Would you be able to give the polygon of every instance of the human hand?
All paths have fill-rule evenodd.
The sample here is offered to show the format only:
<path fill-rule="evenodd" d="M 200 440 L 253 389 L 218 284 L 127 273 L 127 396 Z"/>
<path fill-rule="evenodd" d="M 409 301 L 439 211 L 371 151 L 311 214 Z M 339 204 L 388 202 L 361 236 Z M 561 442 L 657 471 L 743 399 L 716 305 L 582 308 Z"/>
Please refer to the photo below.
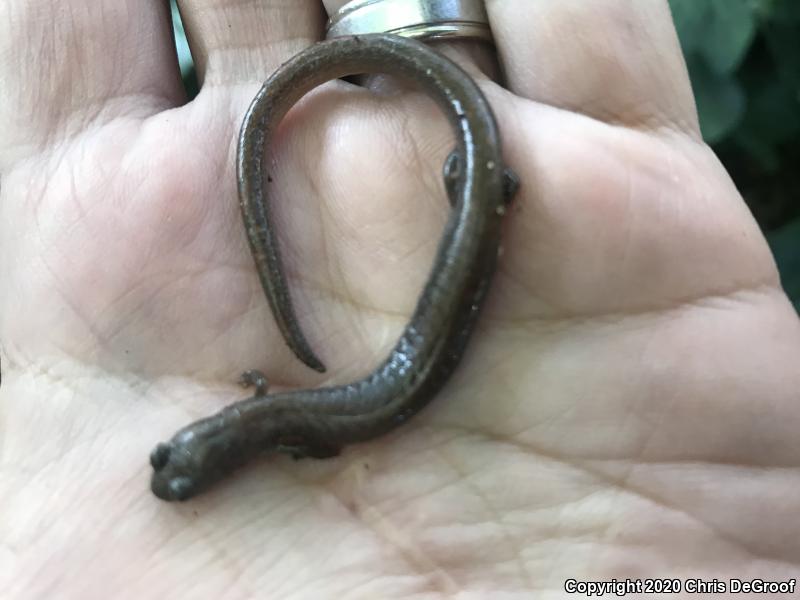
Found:
<path fill-rule="evenodd" d="M 182 2 L 182 9 L 203 84 L 199 97 L 184 105 L 165 4 L 102 0 L 90 11 L 76 1 L 10 0 L 0 7 L 0 132 L 0 282 L 0 339 L 2 346 L 0 509 L 0 587 L 10 597 L 182 597 L 391 597 L 563 592 L 563 580 L 687 576 L 787 578 L 800 552 L 795 531 L 800 325 L 779 284 L 769 249 L 730 180 L 700 136 L 686 73 L 665 2 L 624 1 L 488 2 L 506 89 L 479 76 L 501 124 L 507 159 L 523 181 L 507 220 L 503 258 L 481 321 L 459 371 L 428 409 L 386 439 L 346 449 L 340 458 L 323 462 L 269 458 L 185 505 L 159 503 L 149 492 L 148 451 L 177 428 L 245 395 L 233 384 L 242 369 L 262 367 L 276 388 L 318 386 L 355 379 L 384 356 L 414 306 L 448 210 L 439 169 L 453 142 L 446 125 L 427 99 L 407 91 L 388 99 L 342 83 L 313 92 L 287 119 L 273 151 L 279 186 L 275 202 L 290 279 L 303 327 L 330 370 L 323 378 L 296 361 L 280 338 L 258 284 L 238 214 L 233 158 L 240 119 L 260 84 L 282 61 L 321 37 L 323 18 L 318 2 Z"/>

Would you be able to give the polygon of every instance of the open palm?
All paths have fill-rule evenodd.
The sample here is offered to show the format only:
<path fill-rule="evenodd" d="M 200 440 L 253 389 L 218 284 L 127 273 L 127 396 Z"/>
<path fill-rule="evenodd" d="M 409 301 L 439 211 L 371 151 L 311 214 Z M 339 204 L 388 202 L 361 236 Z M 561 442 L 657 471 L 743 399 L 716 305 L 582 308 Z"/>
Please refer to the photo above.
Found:
<path fill-rule="evenodd" d="M 364 374 L 383 357 L 404 325 L 427 273 L 448 208 L 439 170 L 453 139 L 433 104 L 415 91 L 388 85 L 383 95 L 340 81 L 310 94 L 285 120 L 272 153 L 276 213 L 293 293 L 305 331 L 330 370 L 316 375 L 291 356 L 270 316 L 247 249 L 235 196 L 234 151 L 239 122 L 258 85 L 279 63 L 321 37 L 323 14 L 318 2 L 180 2 L 204 84 L 198 98 L 184 103 L 164 3 L 102 0 L 89 11 L 78 1 L 9 0 L 0 7 L 0 170 L 0 332 L 3 378 L 0 394 L 0 586 L 9 598 L 58 597 L 226 597 L 391 598 L 549 591 L 559 597 L 566 579 L 705 576 L 787 578 L 800 560 L 799 496 L 800 324 L 782 290 L 767 246 L 730 179 L 699 136 L 692 95 L 665 1 L 539 2 L 487 1 L 506 82 L 505 89 L 483 77 L 462 49 L 449 49 L 479 77 L 499 119 L 507 158 L 523 182 L 507 220 L 500 269 L 478 328 L 459 371 L 428 409 L 391 435 L 324 462 L 270 456 L 186 505 L 159 502 L 149 493 L 148 451 L 179 427 L 246 395 L 234 382 L 244 369 L 262 368 L 276 389 L 346 382 Z"/>

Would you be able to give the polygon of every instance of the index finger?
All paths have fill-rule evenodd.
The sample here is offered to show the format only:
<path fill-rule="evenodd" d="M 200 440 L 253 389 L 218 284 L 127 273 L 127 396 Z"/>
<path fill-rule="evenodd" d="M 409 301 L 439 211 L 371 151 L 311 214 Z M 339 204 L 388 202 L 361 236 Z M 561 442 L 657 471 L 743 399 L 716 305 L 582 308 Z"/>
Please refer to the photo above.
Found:
<path fill-rule="evenodd" d="M 6 0 L 0 4 L 0 79 L 3 83 L 0 101 L 0 168 L 21 157 L 34 153 L 43 146 L 55 143 L 85 129 L 122 115 L 139 114 L 146 116 L 183 101 L 183 91 L 176 60 L 168 2 L 132 0 L 98 0 L 89 4 L 78 0 Z"/>

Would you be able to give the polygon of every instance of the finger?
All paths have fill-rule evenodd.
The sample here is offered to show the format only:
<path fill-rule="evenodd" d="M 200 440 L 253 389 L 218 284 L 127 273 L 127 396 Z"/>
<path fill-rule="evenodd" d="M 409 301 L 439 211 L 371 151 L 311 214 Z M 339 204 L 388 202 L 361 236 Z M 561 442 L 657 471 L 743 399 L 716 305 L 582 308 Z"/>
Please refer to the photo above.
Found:
<path fill-rule="evenodd" d="M 692 93 L 680 47 L 666 0 L 561 0 L 557 2 L 522 0 L 494 0 L 486 3 L 509 89 L 524 97 L 591 116 L 602 121 L 649 129 L 667 126 L 699 137 L 699 127 Z"/>
<path fill-rule="evenodd" d="M 3 89 L 0 97 L 0 167 L 47 144 L 69 137 L 89 127 L 107 122 L 122 115 L 150 114 L 181 102 L 183 95 L 175 54 L 169 10 L 165 2 L 130 0 L 97 0 L 89 5 L 79 0 L 7 0 L 0 4 L 0 79 Z"/>
<path fill-rule="evenodd" d="M 283 0 L 232 0 L 224 2 L 217 0 L 177 0 L 200 82 L 204 86 L 213 86 L 263 81 L 284 61 L 323 36 L 325 19 L 320 0 L 294 0 L 290 3 Z"/>
<path fill-rule="evenodd" d="M 500 74 L 494 49 L 492 45 L 486 42 L 469 39 L 464 39 L 456 41 L 444 41 L 438 40 L 428 42 L 438 50 L 446 54 L 474 75 L 493 79 L 497 79 Z M 322 0 L 328 15 L 333 15 L 351 0 Z M 378 31 L 374 33 L 384 33 Z"/>

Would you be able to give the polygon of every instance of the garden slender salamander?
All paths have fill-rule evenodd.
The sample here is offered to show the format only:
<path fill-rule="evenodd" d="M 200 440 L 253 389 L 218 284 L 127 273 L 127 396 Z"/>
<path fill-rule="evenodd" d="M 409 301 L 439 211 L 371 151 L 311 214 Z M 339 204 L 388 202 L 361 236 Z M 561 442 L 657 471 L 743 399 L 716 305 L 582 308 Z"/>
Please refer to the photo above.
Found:
<path fill-rule="evenodd" d="M 497 125 L 490 105 L 472 78 L 455 63 L 422 43 L 392 35 L 376 34 L 336 39 L 315 44 L 282 65 L 265 83 L 247 111 L 240 133 L 237 160 L 240 206 L 259 277 L 283 336 L 297 357 L 319 372 L 325 369 L 306 341 L 292 308 L 265 190 L 267 183 L 262 165 L 265 149 L 282 118 L 303 95 L 324 82 L 354 74 L 387 73 L 417 84 L 434 99 L 446 115 L 457 137 L 457 146 L 444 165 L 445 182 L 452 209 L 437 250 L 432 269 L 409 322 L 387 359 L 363 379 L 341 386 L 267 394 L 266 378 L 258 371 L 247 371 L 241 381 L 255 387 L 255 396 L 227 406 L 214 415 L 195 422 L 178 431 L 169 442 L 159 444 L 151 454 L 153 494 L 164 500 L 185 500 L 202 491 L 254 457 L 268 451 L 286 452 L 296 457 L 334 457 L 344 445 L 369 440 L 396 428 L 425 406 L 445 384 L 463 354 L 496 267 L 503 216 L 519 182 L 504 165 Z"/>

